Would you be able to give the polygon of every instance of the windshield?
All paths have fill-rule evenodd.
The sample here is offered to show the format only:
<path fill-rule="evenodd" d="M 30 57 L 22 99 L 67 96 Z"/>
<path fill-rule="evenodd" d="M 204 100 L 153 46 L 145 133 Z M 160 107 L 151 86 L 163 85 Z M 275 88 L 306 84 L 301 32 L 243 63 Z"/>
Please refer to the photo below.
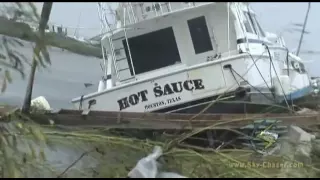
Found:
<path fill-rule="evenodd" d="M 245 19 L 244 20 L 244 27 L 245 25 L 246 32 L 256 34 L 260 36 L 266 37 L 265 36 L 265 34 L 258 21 L 256 17 L 257 16 L 251 13 L 245 12 L 243 12 L 244 14 Z"/>

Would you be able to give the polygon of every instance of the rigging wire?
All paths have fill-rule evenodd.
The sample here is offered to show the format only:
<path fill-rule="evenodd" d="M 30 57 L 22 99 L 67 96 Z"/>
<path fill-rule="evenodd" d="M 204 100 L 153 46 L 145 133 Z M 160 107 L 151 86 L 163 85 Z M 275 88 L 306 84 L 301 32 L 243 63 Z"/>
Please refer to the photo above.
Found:
<path fill-rule="evenodd" d="M 216 98 L 212 100 L 209 100 L 208 102 L 209 104 L 201 110 L 201 113 L 205 112 L 208 109 L 218 101 L 224 97 L 224 96 L 228 95 L 229 92 L 235 84 L 238 84 L 239 85 L 236 79 L 236 83 L 232 85 L 230 85 L 228 89 L 227 89 L 223 92 Z M 265 51 L 259 55 L 257 59 L 254 59 L 252 55 L 251 56 L 253 61 L 256 62 L 260 59 L 261 59 L 261 58 L 265 52 Z M 250 70 L 254 65 L 253 63 L 243 74 L 242 76 L 245 76 Z M 178 110 L 172 110 L 174 111 L 166 112 L 167 113 L 173 113 L 177 111 Z M 234 93 L 240 92 L 242 90 L 235 90 Z M 188 109 L 186 108 L 180 108 L 182 109 L 177 109 L 179 110 Z M 293 111 L 290 108 L 289 109 L 289 111 Z M 270 97 L 266 97 L 269 99 L 270 101 Z M 271 101 L 274 101 L 272 98 Z M 284 108 L 287 109 L 288 109 L 288 108 Z M 261 91 L 260 92 L 261 94 Z"/>
<path fill-rule="evenodd" d="M 276 98 L 274 93 L 273 92 L 271 86 L 270 88 L 267 82 L 263 76 L 260 70 L 256 64 L 256 62 L 252 56 L 250 52 L 246 52 L 248 55 L 249 53 L 249 55 L 253 62 L 261 77 L 269 90 L 273 97 L 275 102 L 276 102 Z M 262 55 L 260 55 L 258 59 L 260 59 L 263 54 L 265 53 L 265 50 L 262 54 Z"/>
<path fill-rule="evenodd" d="M 273 68 L 276 76 L 279 82 L 279 84 L 281 88 L 282 92 L 284 96 L 284 99 L 288 107 L 289 109 L 290 107 L 290 105 L 288 103 L 286 95 L 287 96 L 285 93 L 279 77 L 274 66 L 274 65 L 270 51 L 268 45 L 264 44 L 263 44 L 266 48 L 269 55 L 269 58 Z"/>
<path fill-rule="evenodd" d="M 229 68 L 232 74 L 233 74 L 233 72 L 237 74 L 235 75 L 238 75 L 241 79 L 247 83 L 254 89 L 257 91 L 267 99 L 271 101 L 274 101 L 274 99 L 272 99 L 266 95 L 264 94 L 266 93 L 262 93 L 260 89 L 256 87 L 251 84 L 242 76 L 235 70 L 233 69 L 231 65 L 227 68 Z M 238 82 L 235 76 L 234 75 L 232 76 L 236 79 L 234 80 Z"/>
<path fill-rule="evenodd" d="M 287 72 L 288 77 L 290 77 L 289 73 L 290 75 L 289 62 L 289 50 L 286 46 L 285 48 L 287 52 L 286 55 Z M 291 105 L 293 108 L 293 102 L 292 95 L 290 92 L 289 96 L 290 94 Z"/>

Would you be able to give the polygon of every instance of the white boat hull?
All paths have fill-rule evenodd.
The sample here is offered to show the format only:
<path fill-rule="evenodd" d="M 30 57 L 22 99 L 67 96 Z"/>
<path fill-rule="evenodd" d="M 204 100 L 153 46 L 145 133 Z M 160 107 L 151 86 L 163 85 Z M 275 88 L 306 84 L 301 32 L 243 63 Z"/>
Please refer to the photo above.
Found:
<path fill-rule="evenodd" d="M 281 94 L 277 95 L 277 99 L 272 102 L 266 98 L 255 100 L 249 100 L 254 96 L 238 97 L 235 96 L 237 88 L 239 90 L 239 84 L 247 82 L 253 86 L 251 87 L 247 84 L 245 87 L 251 91 L 262 89 L 266 89 L 266 85 L 259 88 L 257 85 L 264 83 L 261 77 L 257 72 L 256 68 L 252 63 L 248 55 L 243 54 L 228 58 L 223 58 L 213 62 L 209 62 L 186 68 L 186 67 L 179 69 L 174 72 L 170 72 L 164 73 L 165 75 L 138 81 L 114 87 L 110 89 L 82 96 L 72 101 L 76 109 L 86 110 L 111 111 L 140 112 L 159 112 L 163 111 L 167 112 L 176 111 L 178 107 L 186 108 L 186 104 L 198 104 L 193 102 L 198 102 L 208 104 L 205 99 L 210 99 L 210 101 L 219 97 L 223 97 L 225 101 L 229 99 L 233 101 L 243 101 L 236 105 L 240 110 L 235 107 L 229 112 L 236 111 L 238 112 L 243 111 L 244 104 L 251 103 L 257 104 L 280 103 L 284 101 L 283 92 L 278 89 Z M 291 92 L 284 92 L 287 95 L 301 89 L 309 87 L 310 83 L 307 75 L 299 74 L 298 78 L 306 79 L 305 84 L 300 81 L 300 84 L 296 83 L 291 87 L 300 85 L 297 89 L 290 91 L 290 87 L 284 89 Z M 272 81 L 277 80 L 276 74 L 280 75 L 283 74 L 279 64 L 276 68 L 277 73 L 271 73 L 274 77 L 270 80 L 270 71 L 264 70 L 260 71 L 265 80 L 269 80 L 267 83 L 270 85 Z M 261 68 L 269 64 L 269 57 L 265 57 L 256 62 Z M 234 70 L 240 75 L 234 78 L 229 69 L 224 67 L 231 65 Z M 223 112 L 225 108 L 232 107 L 229 102 L 229 106 L 225 106 L 221 109 L 217 107 L 211 111 L 216 113 Z M 272 97 L 268 91 L 263 92 Z M 293 77 L 291 82 L 295 82 Z M 274 62 L 280 64 L 281 63 L 276 61 Z M 308 95 L 309 91 L 304 94 Z"/>

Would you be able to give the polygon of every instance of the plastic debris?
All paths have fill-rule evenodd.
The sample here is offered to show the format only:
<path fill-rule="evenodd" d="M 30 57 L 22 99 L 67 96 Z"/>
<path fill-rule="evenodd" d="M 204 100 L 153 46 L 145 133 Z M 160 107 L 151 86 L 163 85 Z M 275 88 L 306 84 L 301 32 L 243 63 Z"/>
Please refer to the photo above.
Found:
<path fill-rule="evenodd" d="M 135 167 L 128 173 L 128 177 L 131 178 L 187 178 L 176 173 L 170 172 L 159 172 L 158 169 L 160 165 L 157 161 L 157 160 L 162 154 L 162 148 L 158 146 L 155 146 L 152 153 L 145 157 L 139 160 Z"/>
<path fill-rule="evenodd" d="M 51 110 L 50 104 L 49 103 L 44 96 L 40 96 L 36 98 L 31 100 L 31 106 L 35 107 L 40 110 L 40 109 L 43 110 Z"/>

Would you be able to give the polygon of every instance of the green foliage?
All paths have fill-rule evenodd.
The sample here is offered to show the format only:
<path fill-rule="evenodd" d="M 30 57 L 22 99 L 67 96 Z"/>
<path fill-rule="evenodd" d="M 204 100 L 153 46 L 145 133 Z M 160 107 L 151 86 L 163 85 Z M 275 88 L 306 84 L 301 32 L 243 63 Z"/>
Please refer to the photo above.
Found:
<path fill-rule="evenodd" d="M 126 177 L 128 173 L 136 164 L 140 159 L 151 153 L 154 146 L 158 145 L 164 148 L 168 145 L 164 142 L 158 142 L 147 140 L 140 140 L 132 138 L 126 138 L 109 135 L 103 135 L 96 131 L 75 130 L 61 131 L 56 130 L 56 127 L 45 131 L 46 136 L 57 145 L 61 145 L 82 151 L 86 153 L 86 157 L 90 157 L 88 161 L 95 162 L 95 166 L 78 166 L 74 163 L 70 168 L 62 177 L 102 178 L 121 178 Z M 293 162 L 284 157 L 276 156 L 275 155 L 263 156 L 251 150 L 242 149 L 232 149 L 216 150 L 212 149 L 208 151 L 205 149 L 196 151 L 186 147 L 180 148 L 176 146 L 165 152 L 159 161 L 162 165 L 162 170 L 170 172 L 175 172 L 191 178 L 205 178 L 218 177 L 222 178 L 243 177 L 265 177 L 269 178 L 274 177 L 279 177 L 287 169 L 283 168 L 234 167 L 238 164 L 252 162 L 260 163 L 265 162 Z M 315 177 L 315 173 L 320 171 L 315 166 L 318 161 L 314 161 L 311 165 L 298 168 L 291 168 L 285 177 Z M 81 163 L 86 164 L 84 156 Z"/>
<path fill-rule="evenodd" d="M 12 122 L 10 123 L 4 123 L 0 125 L 0 161 L 2 165 L 0 172 L 2 174 L 2 178 L 14 178 L 25 177 L 31 167 L 35 165 L 45 161 L 44 149 L 46 146 L 46 139 L 43 133 L 37 125 L 33 124 L 29 124 L 22 122 Z"/>
<path fill-rule="evenodd" d="M 13 114 L 8 118 L 9 122 L 1 122 L 0 127 L 0 173 L 2 178 L 34 177 L 41 174 L 46 170 L 52 171 L 51 166 L 47 162 L 47 158 L 45 154 L 45 150 L 48 146 L 57 145 L 67 146 L 78 150 L 82 146 L 83 152 L 77 160 L 67 165 L 64 171 L 56 172 L 54 177 L 89 177 L 112 178 L 126 177 L 128 173 L 140 159 L 150 153 L 155 145 L 159 145 L 163 147 L 165 151 L 161 159 L 164 170 L 176 172 L 188 177 L 200 178 L 221 177 L 276 177 L 280 173 L 281 169 L 268 169 L 240 168 L 232 167 L 231 164 L 252 161 L 252 157 L 256 156 L 255 152 L 243 150 L 229 150 L 219 151 L 211 149 L 211 152 L 199 152 L 186 148 L 178 148 L 183 140 L 197 132 L 196 131 L 178 138 L 168 143 L 164 143 L 169 138 L 158 137 L 159 142 L 119 137 L 101 132 L 78 130 L 57 131 L 58 127 L 52 123 L 48 129 L 35 124 L 28 118 Z M 23 79 L 25 76 L 23 63 L 30 64 L 25 56 L 16 50 L 19 47 L 23 47 L 23 43 L 15 38 L 2 37 L 0 48 L 0 71 L 2 80 L 1 92 L 5 91 L 7 84 L 12 82 L 11 71 L 17 71 Z M 36 25 L 49 20 L 39 16 L 33 3 L 10 3 L 10 5 L 5 7 L 1 11 L 6 13 L 13 21 L 21 21 Z M 38 28 L 36 35 L 36 45 L 33 50 L 34 54 L 33 58 L 37 63 L 43 67 L 50 63 L 50 58 L 46 46 L 46 39 L 43 37 L 44 33 L 44 29 Z M 317 164 L 315 167 L 311 166 L 299 171 L 302 176 L 311 177 L 315 172 L 319 172 Z M 78 161 L 84 161 L 84 157 L 91 157 L 90 161 L 96 161 L 94 167 L 81 167 L 77 166 Z M 283 157 L 267 157 L 279 160 L 283 161 Z M 265 160 L 264 157 L 259 157 L 260 160 Z"/>
<path fill-rule="evenodd" d="M 20 2 L 16 2 L 14 3 L 3 3 L 0 10 L 2 14 L 4 14 L 11 19 L 15 21 L 21 21 L 31 23 L 39 23 L 40 17 L 37 11 L 37 9 L 35 5 L 31 2 L 24 3 Z"/>
<path fill-rule="evenodd" d="M 2 36 L 1 40 L 0 51 L 0 71 L 2 79 L 1 86 L 1 92 L 5 91 L 7 87 L 7 84 L 12 82 L 11 71 L 15 71 L 19 73 L 23 79 L 25 77 L 25 72 L 24 63 L 31 65 L 26 57 L 15 49 L 25 46 L 20 40 L 10 37 Z M 26 22 L 32 24 L 39 23 L 40 17 L 34 4 L 30 2 L 26 3 L 20 3 L 5 3 L 8 5 L 3 8 L 1 13 L 5 13 L 11 19 L 15 21 L 19 21 Z M 33 59 L 37 61 L 42 67 L 46 67 L 46 63 L 51 64 L 49 54 L 47 50 L 45 40 L 41 39 L 39 35 L 36 35 L 37 39 L 36 43 L 37 45 L 34 49 L 34 55 Z"/>
<path fill-rule="evenodd" d="M 16 121 L 11 121 L 8 123 L 4 123 L 0 124 L 0 156 L 1 168 L 0 173 L 3 178 L 9 178 L 28 177 L 28 175 L 30 167 L 35 167 L 46 160 L 44 150 L 47 140 L 40 128 L 35 124 Z M 1 37 L 0 52 L 0 71 L 2 79 L 1 88 L 1 92 L 5 91 L 8 83 L 12 82 L 11 70 L 20 73 L 21 77 L 25 78 L 25 72 L 24 64 L 30 64 L 27 58 L 16 49 L 24 46 L 23 42 L 14 38 L 3 36 Z M 47 24 L 50 12 L 46 12 L 48 16 L 44 19 L 38 15 L 37 10 L 34 4 L 30 2 L 26 3 L 18 3 L 5 3 L 2 7 L 1 12 L 5 14 L 7 19 L 8 18 L 13 21 L 25 22 L 31 25 L 34 24 L 40 24 L 40 22 Z M 50 64 L 50 58 L 46 46 L 44 35 L 44 29 L 40 29 L 37 35 L 36 45 L 34 49 L 33 61 L 45 67 L 46 62 Z M 19 118 L 15 117 L 15 119 L 21 119 L 21 115 Z"/>
<path fill-rule="evenodd" d="M 1 40 L 2 40 L 0 47 L 0 64 L 1 68 L 0 69 L 0 73 L 2 73 L 2 85 L 1 92 L 3 92 L 6 90 L 7 84 L 12 82 L 11 74 L 10 71 L 15 71 L 21 74 L 21 77 L 24 78 L 25 76 L 24 70 L 23 61 L 28 63 L 28 61 L 24 55 L 13 49 L 13 48 L 18 47 L 22 47 L 23 45 L 22 43 L 17 40 L 13 38 L 2 36 Z"/>

